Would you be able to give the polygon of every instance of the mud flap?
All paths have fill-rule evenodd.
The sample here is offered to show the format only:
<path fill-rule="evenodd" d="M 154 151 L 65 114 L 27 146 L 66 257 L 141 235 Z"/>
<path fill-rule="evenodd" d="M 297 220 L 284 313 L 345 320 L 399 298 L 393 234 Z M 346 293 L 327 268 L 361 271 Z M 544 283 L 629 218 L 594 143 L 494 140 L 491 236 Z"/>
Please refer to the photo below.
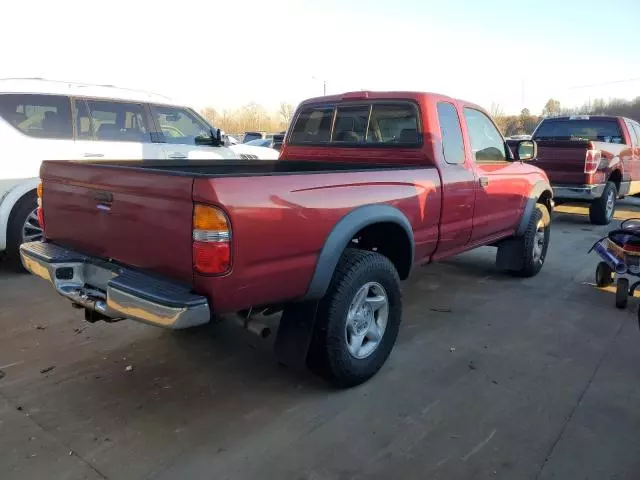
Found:
<path fill-rule="evenodd" d="M 499 242 L 496 257 L 496 267 L 501 270 L 510 271 L 517 271 L 522 269 L 524 265 L 524 243 L 521 238 L 510 238 Z"/>
<path fill-rule="evenodd" d="M 280 321 L 274 348 L 276 357 L 279 362 L 295 370 L 302 370 L 306 369 L 306 360 L 313 333 L 319 301 L 315 300 L 310 300 L 291 304 L 285 308 Z"/>

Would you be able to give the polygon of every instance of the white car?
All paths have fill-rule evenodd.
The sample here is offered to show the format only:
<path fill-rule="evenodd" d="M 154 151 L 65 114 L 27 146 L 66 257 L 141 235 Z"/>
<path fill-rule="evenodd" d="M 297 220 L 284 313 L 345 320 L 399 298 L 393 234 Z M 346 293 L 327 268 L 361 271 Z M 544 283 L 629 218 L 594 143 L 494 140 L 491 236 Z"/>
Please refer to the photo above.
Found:
<path fill-rule="evenodd" d="M 272 149 L 243 145 L 223 146 L 218 144 L 216 131 L 194 110 L 178 104 L 163 96 L 146 92 L 112 87 L 35 79 L 0 79 L 0 142 L 2 146 L 0 165 L 0 253 L 4 251 L 10 261 L 19 260 L 18 248 L 21 242 L 42 239 L 42 232 L 36 214 L 37 200 L 36 191 L 40 167 L 42 160 L 75 160 L 98 161 L 103 160 L 250 159 L 278 160 L 278 152 Z"/>

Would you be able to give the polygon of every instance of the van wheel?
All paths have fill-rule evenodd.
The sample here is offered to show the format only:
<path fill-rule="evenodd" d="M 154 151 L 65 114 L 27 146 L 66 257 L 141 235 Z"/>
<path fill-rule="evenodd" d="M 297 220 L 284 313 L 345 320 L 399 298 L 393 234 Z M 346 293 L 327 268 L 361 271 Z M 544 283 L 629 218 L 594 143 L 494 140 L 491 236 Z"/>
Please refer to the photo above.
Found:
<path fill-rule="evenodd" d="M 608 225 L 611 221 L 614 215 L 617 201 L 618 193 L 615 183 L 608 181 L 601 197 L 592 202 L 589 209 L 589 216 L 592 224 L 601 225 Z"/>
<path fill-rule="evenodd" d="M 6 260 L 10 268 L 18 270 L 22 270 L 19 249 L 20 245 L 25 242 L 38 241 L 43 239 L 43 231 L 39 223 L 36 212 L 37 210 L 37 198 L 35 192 L 31 192 L 22 197 L 13 208 L 9 219 L 7 235 L 7 245 Z"/>
<path fill-rule="evenodd" d="M 355 249 L 346 249 L 338 264 L 325 297 L 320 301 L 313 338 L 307 361 L 310 369 L 338 387 L 351 387 L 362 383 L 374 376 L 386 361 L 396 341 L 402 316 L 402 306 L 399 275 L 391 261 L 378 253 Z"/>

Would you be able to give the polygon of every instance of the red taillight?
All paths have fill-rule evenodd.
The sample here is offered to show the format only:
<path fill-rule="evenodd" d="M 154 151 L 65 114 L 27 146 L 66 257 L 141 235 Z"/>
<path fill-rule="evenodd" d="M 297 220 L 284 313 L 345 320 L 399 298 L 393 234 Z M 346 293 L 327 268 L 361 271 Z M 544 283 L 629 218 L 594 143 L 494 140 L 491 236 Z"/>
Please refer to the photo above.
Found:
<path fill-rule="evenodd" d="M 588 145 L 585 160 L 584 174 L 592 174 L 596 172 L 600 163 L 601 157 L 601 152 L 595 148 L 592 142 L 589 142 Z"/>
<path fill-rule="evenodd" d="M 193 255 L 194 267 L 197 272 L 207 274 L 219 274 L 227 272 L 230 268 L 231 264 L 230 246 L 228 242 L 224 243 L 212 243 L 193 241 Z"/>
<path fill-rule="evenodd" d="M 231 268 L 231 233 L 230 224 L 225 213 L 218 208 L 206 205 L 195 204 L 193 214 L 193 267 L 199 273 L 217 275 L 227 273 Z"/>
<path fill-rule="evenodd" d="M 36 211 L 37 216 L 39 224 L 44 233 L 45 224 L 44 221 L 44 215 L 42 206 L 43 204 L 43 187 L 42 182 L 39 182 L 37 188 L 37 205 L 38 207 Z"/>

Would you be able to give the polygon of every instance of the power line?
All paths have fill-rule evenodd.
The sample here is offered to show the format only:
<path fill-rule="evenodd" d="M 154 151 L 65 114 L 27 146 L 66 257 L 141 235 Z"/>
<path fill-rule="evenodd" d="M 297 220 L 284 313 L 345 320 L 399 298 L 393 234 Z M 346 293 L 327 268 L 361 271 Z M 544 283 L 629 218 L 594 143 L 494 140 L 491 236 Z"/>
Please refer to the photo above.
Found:
<path fill-rule="evenodd" d="M 591 84 L 585 85 L 566 87 L 564 88 L 569 90 L 574 89 L 587 88 L 597 86 L 601 86 L 615 84 L 631 82 L 640 80 L 640 77 L 635 77 L 635 78 L 620 80 L 611 81 Z"/>

